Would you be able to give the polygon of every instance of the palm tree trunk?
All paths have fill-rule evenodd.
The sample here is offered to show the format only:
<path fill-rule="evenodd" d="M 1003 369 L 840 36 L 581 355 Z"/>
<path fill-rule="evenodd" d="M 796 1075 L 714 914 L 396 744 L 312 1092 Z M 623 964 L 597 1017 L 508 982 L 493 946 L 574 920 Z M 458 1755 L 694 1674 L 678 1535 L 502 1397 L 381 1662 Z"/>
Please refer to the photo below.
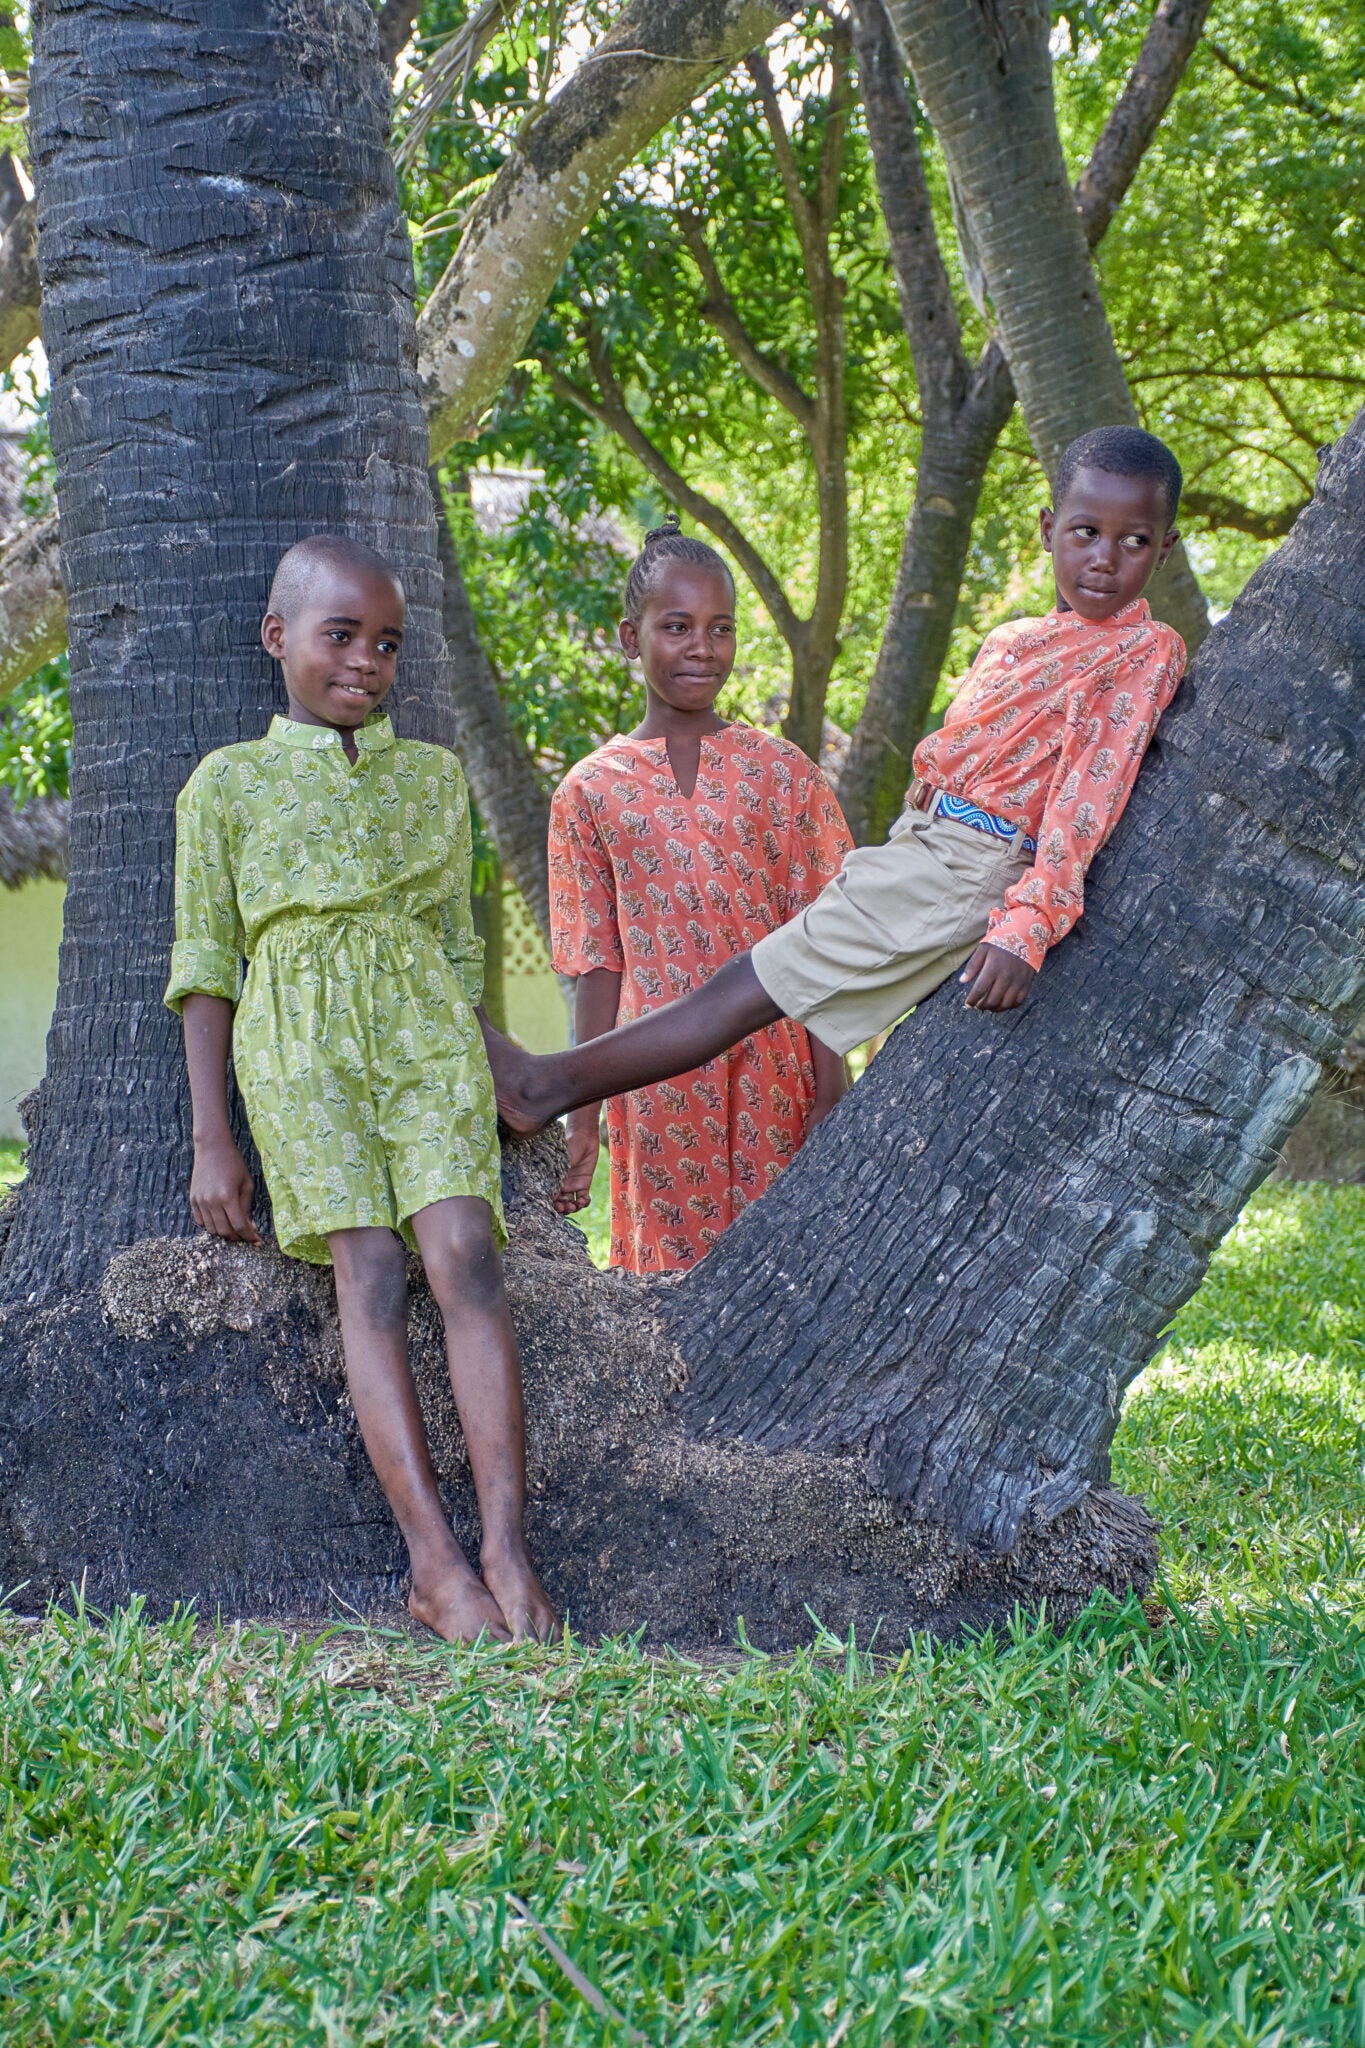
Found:
<path fill-rule="evenodd" d="M 360 533 L 393 558 L 409 595 L 409 621 L 394 716 L 404 732 L 449 743 L 452 735 L 424 425 L 413 366 L 410 256 L 387 146 L 389 91 L 365 0 L 309 0 L 294 9 L 295 41 L 280 35 L 272 6 L 212 0 L 150 19 L 69 0 L 48 0 L 36 24 L 31 117 L 71 668 L 74 744 L 70 869 L 59 987 L 30 1167 L 9 1237 L 1 1284 L 7 1298 L 44 1297 L 92 1278 L 121 1244 L 187 1231 L 188 1128 L 177 1022 L 161 1005 L 170 942 L 175 794 L 208 749 L 262 733 L 280 698 L 255 628 L 276 559 L 302 533 L 332 529 Z M 72 105 L 104 110 L 72 129 Z"/>
<path fill-rule="evenodd" d="M 912 1015 L 770 1193 L 669 1296 L 667 1314 L 690 1367 L 685 1413 L 705 1435 L 861 1459 L 892 1499 L 1006 1552 L 1035 1513 L 1048 1516 L 1104 1479 L 1121 1398 L 1280 1148 L 1365 1009 L 1360 853 L 1365 812 L 1365 412 L 1323 462 L 1315 501 L 1212 634 L 1164 721 L 1113 842 L 1093 868 L 1082 924 L 1047 961 L 1027 1008 L 1006 1019 L 968 1012 L 952 984 Z"/>

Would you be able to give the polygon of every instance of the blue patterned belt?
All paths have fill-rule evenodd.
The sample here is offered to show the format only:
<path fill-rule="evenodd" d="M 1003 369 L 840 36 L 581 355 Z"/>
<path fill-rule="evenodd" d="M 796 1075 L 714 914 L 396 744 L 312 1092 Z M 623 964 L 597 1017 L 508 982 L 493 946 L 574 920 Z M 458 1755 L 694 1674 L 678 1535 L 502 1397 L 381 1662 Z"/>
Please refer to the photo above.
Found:
<path fill-rule="evenodd" d="M 947 791 L 926 789 L 925 799 L 920 806 L 931 816 L 938 816 L 1013 844 L 1029 854 L 1036 853 L 1036 839 L 1005 819 Z"/>

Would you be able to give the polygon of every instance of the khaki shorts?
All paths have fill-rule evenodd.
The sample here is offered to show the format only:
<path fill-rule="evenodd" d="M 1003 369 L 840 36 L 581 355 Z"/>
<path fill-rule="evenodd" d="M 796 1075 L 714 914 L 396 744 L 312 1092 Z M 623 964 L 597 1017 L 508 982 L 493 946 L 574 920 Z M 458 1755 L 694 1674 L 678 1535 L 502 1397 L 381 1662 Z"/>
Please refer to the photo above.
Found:
<path fill-rule="evenodd" d="M 750 956 L 758 979 L 769 997 L 831 1050 L 842 1055 L 889 1026 L 959 969 L 984 936 L 991 912 L 1002 903 L 1007 890 L 1033 864 L 1033 856 L 976 829 L 910 810 L 901 815 L 884 845 L 854 849 L 832 881 L 803 913 L 759 942 Z"/>

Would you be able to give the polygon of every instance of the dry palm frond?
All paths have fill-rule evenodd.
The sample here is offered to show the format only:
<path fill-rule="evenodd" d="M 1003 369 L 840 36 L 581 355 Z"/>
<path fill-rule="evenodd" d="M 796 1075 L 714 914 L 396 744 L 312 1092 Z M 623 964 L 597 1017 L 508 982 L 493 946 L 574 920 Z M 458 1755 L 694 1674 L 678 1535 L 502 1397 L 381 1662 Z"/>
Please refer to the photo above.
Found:
<path fill-rule="evenodd" d="M 20 806 L 9 789 L 0 784 L 0 885 L 13 890 L 29 880 L 43 878 L 64 879 L 67 869 L 69 803 L 66 798 L 54 795 L 32 799 Z"/>
<path fill-rule="evenodd" d="M 421 74 L 404 120 L 404 133 L 394 152 L 399 171 L 409 170 L 433 122 L 448 104 L 463 95 L 476 68 L 498 33 L 514 19 L 518 12 L 517 0 L 488 0 L 442 43 Z"/>

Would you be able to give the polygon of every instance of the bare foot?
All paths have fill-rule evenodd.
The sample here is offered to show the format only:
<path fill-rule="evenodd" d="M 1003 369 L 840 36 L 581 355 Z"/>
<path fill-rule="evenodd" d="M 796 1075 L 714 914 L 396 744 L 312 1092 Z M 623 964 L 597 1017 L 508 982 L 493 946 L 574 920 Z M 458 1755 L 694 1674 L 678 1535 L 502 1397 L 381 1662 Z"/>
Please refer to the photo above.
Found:
<path fill-rule="evenodd" d="M 499 1643 L 514 1640 L 496 1596 L 464 1563 L 419 1580 L 415 1574 L 407 1605 L 412 1616 L 447 1642 L 473 1644 L 483 1637 Z"/>
<path fill-rule="evenodd" d="M 497 1112 L 504 1123 L 517 1134 L 529 1136 L 543 1128 L 556 1112 L 539 1099 L 541 1092 L 534 1084 L 536 1070 L 543 1062 L 516 1045 L 481 1018 L 485 1047 L 493 1077 Z"/>
<path fill-rule="evenodd" d="M 554 1642 L 562 1635 L 562 1622 L 536 1575 L 526 1551 L 485 1550 L 480 1554 L 483 1581 L 497 1602 L 515 1641 Z"/>

